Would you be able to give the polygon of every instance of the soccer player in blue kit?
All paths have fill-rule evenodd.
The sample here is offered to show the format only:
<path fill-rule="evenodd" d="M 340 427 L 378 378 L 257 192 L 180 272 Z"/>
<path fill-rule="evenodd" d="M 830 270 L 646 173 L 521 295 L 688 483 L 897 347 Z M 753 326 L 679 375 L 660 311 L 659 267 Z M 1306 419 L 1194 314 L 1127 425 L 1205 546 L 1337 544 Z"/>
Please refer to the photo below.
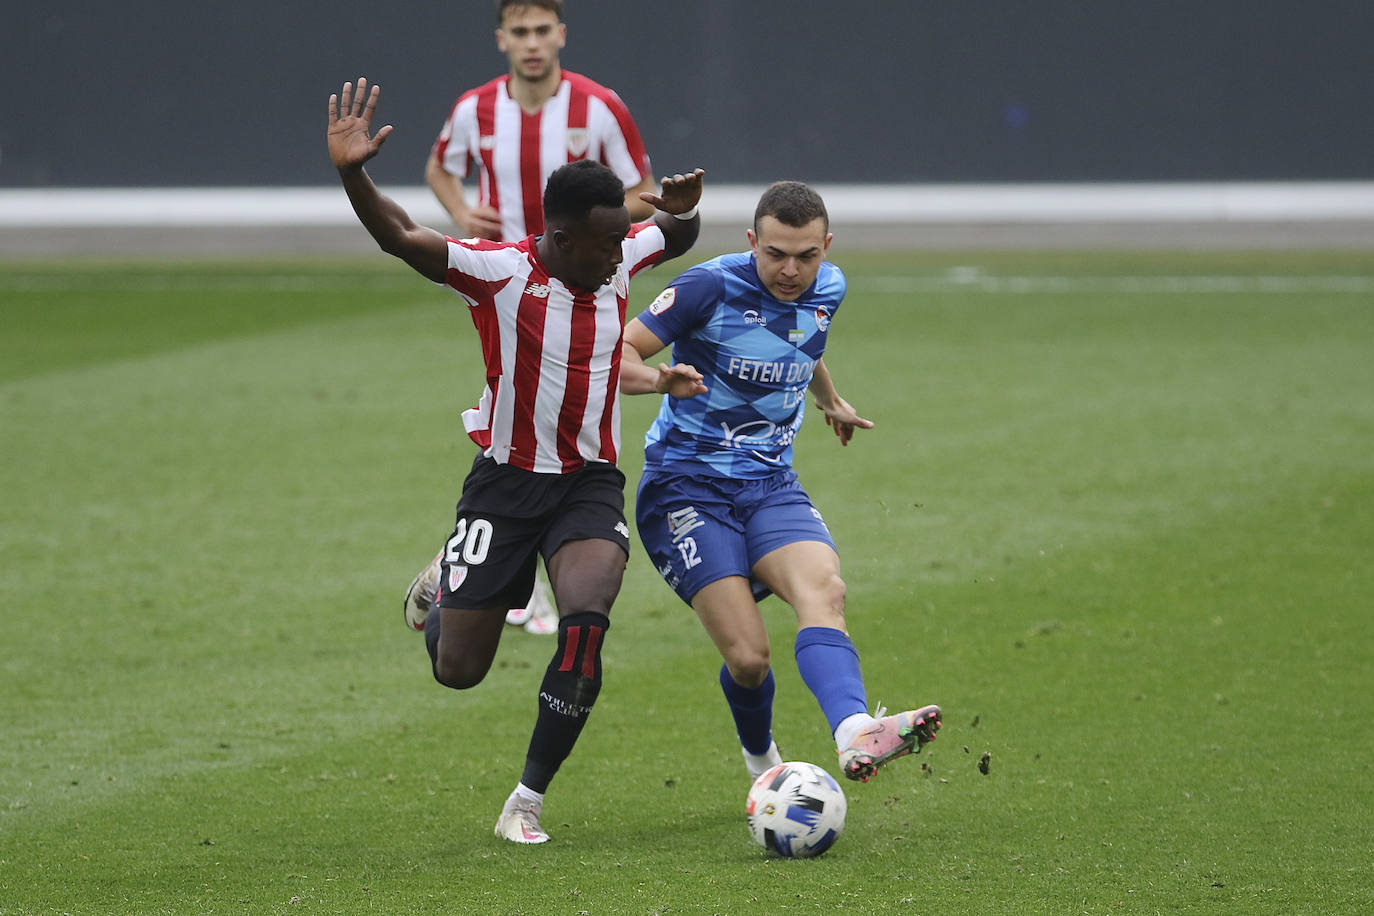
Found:
<path fill-rule="evenodd" d="M 843 775 L 865 782 L 886 762 L 917 751 L 936 736 L 942 713 L 934 704 L 894 715 L 870 714 L 858 655 L 845 626 L 845 585 L 834 540 L 792 468 L 793 442 L 802 423 L 808 390 L 844 446 L 857 428 L 872 428 L 838 393 L 823 359 L 828 330 L 845 294 L 846 282 L 840 269 L 825 259 L 832 238 L 824 202 L 812 188 L 800 182 L 777 182 L 766 189 L 757 206 L 747 252 L 722 256 L 686 271 L 625 328 L 624 362 L 646 360 L 672 344 L 673 362 L 693 365 L 703 376 L 707 391 L 687 400 L 666 396 L 646 439 L 644 472 L 638 489 L 636 519 L 641 541 L 667 583 L 694 609 L 724 659 L 719 679 L 734 720 L 751 779 L 783 760 L 772 737 L 773 678 L 768 635 L 756 602 L 772 592 L 793 607 L 798 619 L 795 656 L 800 675 L 817 700 L 833 734 Z"/>

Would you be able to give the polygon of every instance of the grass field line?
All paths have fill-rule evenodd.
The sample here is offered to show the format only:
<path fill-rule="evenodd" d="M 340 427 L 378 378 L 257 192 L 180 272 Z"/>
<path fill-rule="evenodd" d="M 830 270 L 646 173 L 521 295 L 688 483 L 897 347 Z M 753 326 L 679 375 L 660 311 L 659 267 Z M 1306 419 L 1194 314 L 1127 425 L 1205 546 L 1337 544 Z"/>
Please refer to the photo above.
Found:
<path fill-rule="evenodd" d="M 851 284 L 852 288 L 882 293 L 910 293 L 954 290 L 1006 294 L 1036 294 L 1066 292 L 1090 294 L 1135 293 L 1140 294 L 1261 293 L 1284 294 L 1307 293 L 1374 294 L 1374 276 L 1350 275 L 1315 275 L 1293 276 L 1261 275 L 1157 275 L 1089 276 L 1003 275 L 985 272 L 980 269 L 959 267 L 931 276 L 875 276 L 862 278 Z"/>
<path fill-rule="evenodd" d="M 219 274 L 158 274 L 111 276 L 98 273 L 49 274 L 45 272 L 0 274 L 0 291 L 20 293 L 58 293 L 91 290 L 114 290 L 130 292 L 258 291 L 275 292 L 316 292 L 364 290 L 382 292 L 413 290 L 421 281 L 409 273 L 398 271 L 393 274 L 381 273 L 366 275 L 358 273 L 336 276 L 304 275 L 286 272 L 276 275 L 258 273 L 242 276 Z"/>

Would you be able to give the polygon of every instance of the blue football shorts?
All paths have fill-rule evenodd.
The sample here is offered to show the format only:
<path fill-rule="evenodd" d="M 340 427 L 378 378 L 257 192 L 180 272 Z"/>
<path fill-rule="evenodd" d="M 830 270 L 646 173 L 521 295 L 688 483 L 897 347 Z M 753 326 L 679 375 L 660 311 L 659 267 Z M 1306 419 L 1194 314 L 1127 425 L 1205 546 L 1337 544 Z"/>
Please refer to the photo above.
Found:
<path fill-rule="evenodd" d="M 738 575 L 749 579 L 756 601 L 771 593 L 750 575 L 757 560 L 779 547 L 802 541 L 818 541 L 836 547 L 821 515 L 797 480 L 795 472 L 790 469 L 766 478 L 741 480 L 660 473 L 645 474 L 637 490 L 636 521 L 641 542 L 658 571 L 686 604 L 702 587 L 727 576 Z"/>

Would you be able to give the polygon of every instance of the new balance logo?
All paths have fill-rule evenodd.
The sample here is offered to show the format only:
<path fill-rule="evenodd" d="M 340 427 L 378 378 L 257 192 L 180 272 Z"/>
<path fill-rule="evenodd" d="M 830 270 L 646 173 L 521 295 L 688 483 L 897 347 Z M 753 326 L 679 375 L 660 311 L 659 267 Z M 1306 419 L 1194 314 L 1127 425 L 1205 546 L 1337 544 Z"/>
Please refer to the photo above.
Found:
<path fill-rule="evenodd" d="M 552 291 L 550 286 L 537 283 L 531 283 L 524 291 L 525 295 L 543 299 L 548 297 Z"/>

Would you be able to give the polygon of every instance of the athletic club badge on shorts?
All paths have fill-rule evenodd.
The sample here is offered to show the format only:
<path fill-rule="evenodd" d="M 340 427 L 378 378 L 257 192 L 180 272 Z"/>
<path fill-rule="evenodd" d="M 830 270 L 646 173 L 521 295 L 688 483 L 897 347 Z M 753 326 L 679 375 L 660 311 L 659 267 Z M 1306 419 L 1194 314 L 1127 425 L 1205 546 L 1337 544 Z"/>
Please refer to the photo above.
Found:
<path fill-rule="evenodd" d="M 467 566 L 450 566 L 448 572 L 448 590 L 450 594 L 457 591 L 467 576 L 468 570 Z"/>

